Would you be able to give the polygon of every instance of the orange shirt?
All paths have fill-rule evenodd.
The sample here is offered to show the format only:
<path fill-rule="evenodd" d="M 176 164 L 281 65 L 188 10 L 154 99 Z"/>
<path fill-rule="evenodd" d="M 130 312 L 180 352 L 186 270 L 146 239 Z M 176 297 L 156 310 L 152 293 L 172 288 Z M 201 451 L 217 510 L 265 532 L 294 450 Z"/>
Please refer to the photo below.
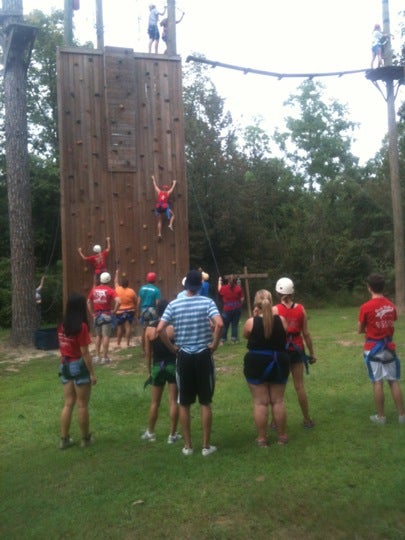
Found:
<path fill-rule="evenodd" d="M 125 288 L 121 286 L 117 286 L 115 290 L 117 294 L 121 301 L 119 308 L 116 313 L 121 313 L 126 310 L 135 310 L 137 302 L 137 296 L 135 292 L 132 288 L 128 287 Z"/>

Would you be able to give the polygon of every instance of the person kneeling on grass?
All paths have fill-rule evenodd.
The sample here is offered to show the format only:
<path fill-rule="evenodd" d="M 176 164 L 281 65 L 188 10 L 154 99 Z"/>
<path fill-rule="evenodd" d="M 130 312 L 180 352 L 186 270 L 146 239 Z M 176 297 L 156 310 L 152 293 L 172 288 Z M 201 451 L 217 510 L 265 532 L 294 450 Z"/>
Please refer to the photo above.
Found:
<path fill-rule="evenodd" d="M 78 420 L 82 438 L 81 447 L 88 447 L 93 441 L 89 429 L 89 417 L 88 406 L 92 385 L 96 384 L 96 379 L 88 346 L 91 342 L 88 325 L 86 307 L 86 298 L 78 294 L 73 294 L 68 298 L 64 319 L 58 328 L 58 338 L 61 357 L 59 372 L 64 391 L 64 404 L 61 415 L 61 437 L 59 447 L 62 451 L 75 444 L 70 435 L 70 428 L 73 409 L 76 403 L 78 407 Z"/>
<path fill-rule="evenodd" d="M 377 414 L 370 416 L 371 423 L 380 424 L 386 424 L 386 418 L 384 412 L 384 396 L 383 383 L 385 378 L 388 382 L 398 414 L 398 420 L 400 424 L 405 424 L 405 412 L 402 393 L 399 382 L 400 378 L 400 362 L 396 354 L 396 349 L 393 341 L 394 323 L 397 318 L 397 312 L 394 304 L 383 295 L 383 291 L 385 283 L 383 276 L 376 274 L 370 274 L 366 280 L 371 299 L 363 304 L 360 308 L 358 323 L 358 333 L 365 333 L 364 358 L 373 387 L 373 391 Z"/>

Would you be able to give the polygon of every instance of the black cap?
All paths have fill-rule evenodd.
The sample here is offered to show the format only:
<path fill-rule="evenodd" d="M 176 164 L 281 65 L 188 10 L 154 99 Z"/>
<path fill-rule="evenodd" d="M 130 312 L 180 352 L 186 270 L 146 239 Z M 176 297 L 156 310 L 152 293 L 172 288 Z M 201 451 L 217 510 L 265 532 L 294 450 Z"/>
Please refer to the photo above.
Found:
<path fill-rule="evenodd" d="M 200 272 L 196 270 L 190 270 L 187 275 L 186 277 L 185 288 L 193 292 L 197 291 L 200 289 L 202 282 L 202 276 Z"/>

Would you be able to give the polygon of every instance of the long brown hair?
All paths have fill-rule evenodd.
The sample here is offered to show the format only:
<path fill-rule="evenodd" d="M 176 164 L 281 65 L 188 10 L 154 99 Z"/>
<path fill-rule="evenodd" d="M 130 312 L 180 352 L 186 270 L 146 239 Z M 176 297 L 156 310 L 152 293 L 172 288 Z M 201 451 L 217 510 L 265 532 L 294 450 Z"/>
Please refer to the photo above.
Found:
<path fill-rule="evenodd" d="M 262 317 L 263 319 L 264 335 L 266 339 L 270 337 L 272 333 L 273 323 L 273 319 L 272 308 L 273 304 L 271 292 L 265 289 L 262 289 L 256 292 L 254 300 L 254 306 L 261 310 Z"/>

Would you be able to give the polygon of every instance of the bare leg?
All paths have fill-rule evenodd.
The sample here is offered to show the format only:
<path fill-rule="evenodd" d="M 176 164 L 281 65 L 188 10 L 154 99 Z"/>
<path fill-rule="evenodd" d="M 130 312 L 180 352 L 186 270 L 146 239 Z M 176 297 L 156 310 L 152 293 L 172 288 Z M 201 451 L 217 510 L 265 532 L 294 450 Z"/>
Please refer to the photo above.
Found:
<path fill-rule="evenodd" d="M 127 345 L 128 348 L 130 346 L 131 336 L 131 324 L 128 320 L 124 322 L 125 332 L 125 337 Z"/>
<path fill-rule="evenodd" d="M 161 237 L 162 235 L 162 215 L 160 214 L 158 214 L 157 219 L 157 227 L 158 237 Z"/>
<path fill-rule="evenodd" d="M 291 372 L 295 389 L 300 407 L 304 418 L 304 422 L 309 422 L 311 421 L 309 413 L 308 401 L 304 383 L 304 365 L 301 361 L 300 363 L 295 363 L 291 365 Z"/>
<path fill-rule="evenodd" d="M 383 417 L 384 415 L 384 400 L 383 381 L 378 381 L 373 383 L 373 391 L 374 399 L 378 416 Z"/>
<path fill-rule="evenodd" d="M 101 336 L 99 335 L 98 334 L 95 338 L 95 354 L 96 356 L 100 356 L 101 340 Z"/>
<path fill-rule="evenodd" d="M 102 339 L 103 357 L 106 358 L 108 357 L 109 347 L 110 336 L 103 336 Z"/>
<path fill-rule="evenodd" d="M 286 412 L 284 398 L 285 389 L 285 385 L 276 384 L 272 384 L 270 387 L 270 394 L 274 420 L 275 420 L 278 437 L 285 436 L 286 434 Z"/>
<path fill-rule="evenodd" d="M 158 417 L 158 413 L 159 409 L 164 388 L 164 386 L 152 386 L 152 392 L 151 390 L 152 395 L 150 408 L 149 413 L 149 418 L 148 427 L 149 433 L 154 433 L 155 425 Z"/>
<path fill-rule="evenodd" d="M 179 408 L 177 402 L 177 384 L 168 384 L 169 395 L 170 427 L 170 434 L 173 435 L 176 433 L 179 415 Z"/>
<path fill-rule="evenodd" d="M 190 410 L 190 406 L 179 405 L 179 415 L 183 433 L 186 448 L 192 448 L 191 433 L 191 423 Z"/>
<path fill-rule="evenodd" d="M 77 398 L 78 414 L 78 420 L 79 426 L 81 433 L 82 438 L 85 438 L 89 436 L 89 417 L 88 404 L 90 399 L 91 391 L 91 384 L 85 384 L 83 385 L 75 385 L 76 394 Z"/>
<path fill-rule="evenodd" d="M 253 414 L 258 436 L 258 441 L 267 441 L 267 435 L 268 411 L 270 403 L 270 388 L 268 383 L 256 385 L 248 384 L 253 400 Z"/>
<path fill-rule="evenodd" d="M 120 346 L 121 344 L 122 337 L 123 333 L 123 325 L 119 324 L 121 325 L 117 325 L 117 345 Z"/>
<path fill-rule="evenodd" d="M 170 210 L 170 218 L 168 227 L 172 230 L 173 230 L 173 225 L 175 217 L 174 213 Z"/>
<path fill-rule="evenodd" d="M 405 412 L 402 393 L 400 385 L 398 381 L 389 381 L 390 388 L 392 397 L 393 399 L 398 412 L 398 415 L 401 416 L 405 414 Z"/>
<path fill-rule="evenodd" d="M 206 405 L 201 405 L 201 415 L 203 435 L 203 448 L 207 448 L 210 446 L 210 442 L 212 423 L 212 410 L 210 404 Z"/>
<path fill-rule="evenodd" d="M 76 395 L 73 381 L 69 381 L 63 385 L 64 397 L 64 405 L 61 414 L 61 437 L 65 438 L 69 437 L 72 414 L 74 406 L 76 402 Z"/>

